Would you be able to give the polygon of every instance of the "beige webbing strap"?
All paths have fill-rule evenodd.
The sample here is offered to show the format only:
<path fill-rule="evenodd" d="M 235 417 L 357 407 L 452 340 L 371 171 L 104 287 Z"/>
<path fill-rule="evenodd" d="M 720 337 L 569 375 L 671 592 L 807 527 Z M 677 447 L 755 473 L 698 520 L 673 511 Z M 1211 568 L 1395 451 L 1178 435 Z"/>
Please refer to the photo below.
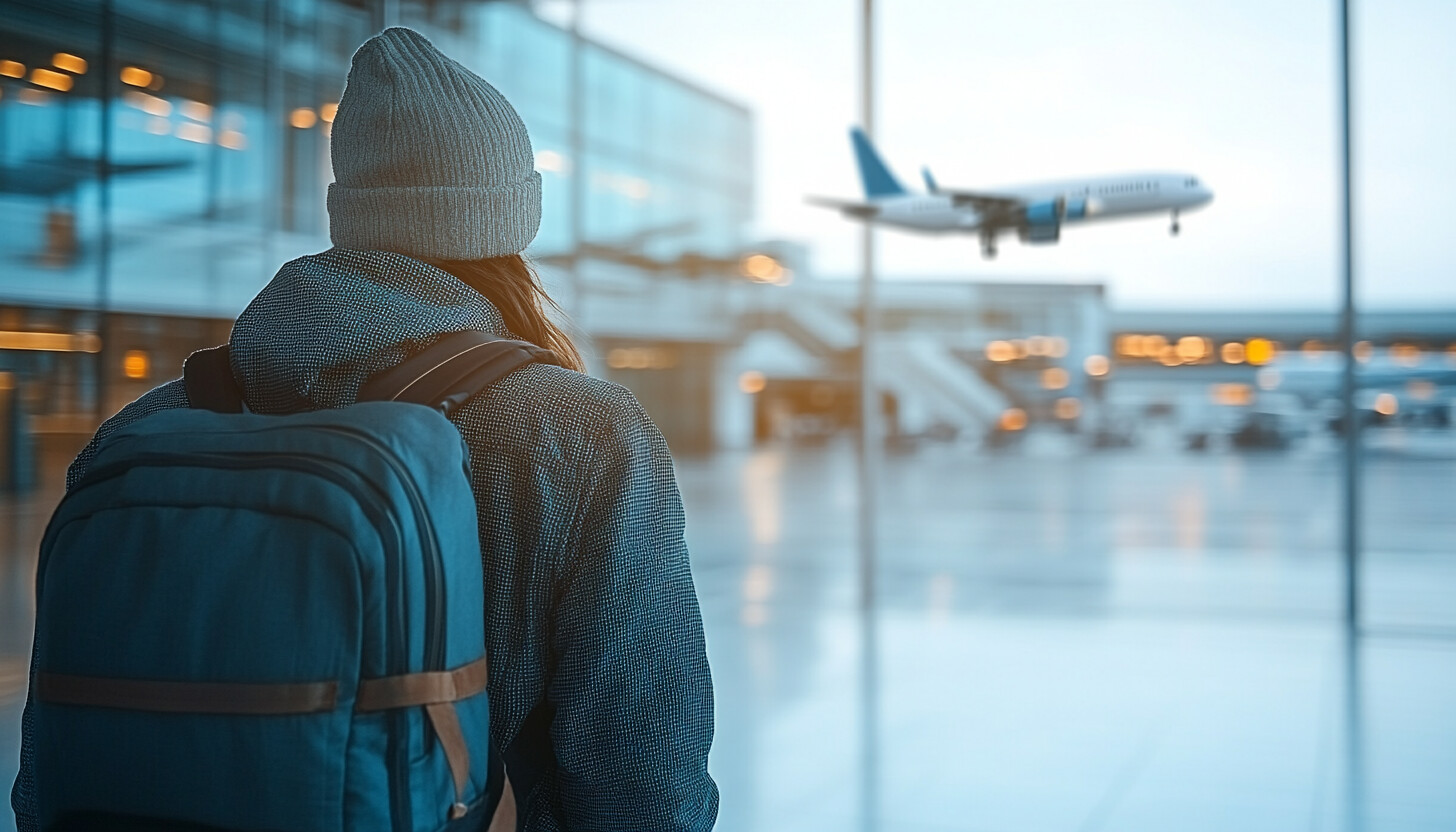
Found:
<path fill-rule="evenodd" d="M 462 731 L 454 704 L 450 702 L 428 704 L 424 706 L 444 753 L 453 778 L 457 802 L 452 806 L 450 814 L 451 820 L 465 815 L 464 799 L 469 777 L 470 763 L 469 751 Z"/>
<path fill-rule="evenodd" d="M 503 792 L 494 815 L 487 832 L 515 832 L 517 821 L 517 809 L 512 787 L 508 776 L 506 776 L 503 788 Z"/>
<path fill-rule="evenodd" d="M 444 702 L 453 702 L 473 696 L 485 690 L 488 685 L 488 666 L 486 657 L 449 671 L 415 673 L 361 680 L 356 697 L 355 711 L 365 712 Z"/>
<path fill-rule="evenodd" d="M 356 697 L 355 711 L 364 712 L 415 706 L 423 706 L 444 752 L 454 783 L 456 799 L 449 812 L 450 819 L 457 819 L 466 813 L 465 794 L 469 783 L 470 755 L 454 703 L 485 691 L 488 685 L 488 666 L 486 657 L 449 671 L 425 672 L 361 680 Z"/>

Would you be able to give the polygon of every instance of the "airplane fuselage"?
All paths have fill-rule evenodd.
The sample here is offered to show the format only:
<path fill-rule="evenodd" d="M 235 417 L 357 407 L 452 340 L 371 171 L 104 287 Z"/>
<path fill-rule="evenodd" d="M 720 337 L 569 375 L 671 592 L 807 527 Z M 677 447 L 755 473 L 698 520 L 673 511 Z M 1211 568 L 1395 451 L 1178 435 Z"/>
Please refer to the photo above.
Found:
<path fill-rule="evenodd" d="M 1171 233 L 1179 233 L 1179 213 L 1203 206 L 1212 200 L 1212 192 L 1190 174 L 1170 172 L 1139 172 L 1079 180 L 1050 182 L 983 190 L 965 190 L 939 187 L 927 168 L 923 172 L 925 193 L 912 193 L 893 174 L 862 129 L 855 127 L 849 132 L 865 195 L 863 201 L 811 196 L 810 203 L 838 210 L 851 219 L 923 233 L 976 233 L 985 257 L 994 257 L 1001 232 L 1015 232 L 1022 241 L 1035 244 L 1057 243 L 1064 225 L 1161 213 L 1171 216 Z"/>
<path fill-rule="evenodd" d="M 1042 183 L 986 189 L 992 193 L 1013 198 L 1032 206 L 1060 203 L 1066 207 L 1057 221 L 1067 224 L 1131 217 L 1141 215 L 1188 211 L 1202 206 L 1211 200 L 1213 194 L 1192 175 L 1177 173 L 1135 173 L 1091 179 Z M 984 224 L 983 215 L 971 206 L 958 203 L 955 197 L 940 193 L 906 194 L 874 198 L 878 210 L 871 221 L 881 224 L 924 233 L 979 232 Z"/>

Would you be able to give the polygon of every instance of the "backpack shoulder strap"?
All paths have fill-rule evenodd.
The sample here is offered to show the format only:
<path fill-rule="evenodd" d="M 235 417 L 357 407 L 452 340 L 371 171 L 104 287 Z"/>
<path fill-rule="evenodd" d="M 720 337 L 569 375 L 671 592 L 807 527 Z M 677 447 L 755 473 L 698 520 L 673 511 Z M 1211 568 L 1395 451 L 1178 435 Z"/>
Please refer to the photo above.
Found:
<path fill-rule="evenodd" d="M 472 396 L 528 363 L 558 364 L 559 360 L 553 352 L 526 342 L 499 338 L 486 332 L 466 331 L 447 335 L 428 348 L 397 365 L 372 376 L 360 389 L 357 401 L 400 401 L 421 404 L 440 409 L 449 415 Z"/>
<path fill-rule="evenodd" d="M 219 346 L 194 352 L 184 362 L 184 386 L 191 407 L 210 410 L 223 413 L 243 413 L 243 397 L 241 388 L 237 383 L 231 369 L 229 346 L 224 344 Z"/>

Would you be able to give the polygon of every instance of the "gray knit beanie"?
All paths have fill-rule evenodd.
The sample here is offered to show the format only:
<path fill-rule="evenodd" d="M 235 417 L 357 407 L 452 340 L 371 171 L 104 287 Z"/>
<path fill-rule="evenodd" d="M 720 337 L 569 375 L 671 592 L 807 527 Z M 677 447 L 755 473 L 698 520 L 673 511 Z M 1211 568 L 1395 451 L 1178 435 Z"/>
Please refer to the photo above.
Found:
<path fill-rule="evenodd" d="M 332 128 L 331 160 L 337 181 L 329 186 L 327 203 L 332 241 L 338 248 L 391 251 L 427 259 L 478 259 L 521 252 L 537 234 L 541 213 L 541 181 L 525 126 L 516 111 L 494 87 L 436 49 L 424 36 L 407 28 L 391 28 L 365 42 L 355 54 Z"/>

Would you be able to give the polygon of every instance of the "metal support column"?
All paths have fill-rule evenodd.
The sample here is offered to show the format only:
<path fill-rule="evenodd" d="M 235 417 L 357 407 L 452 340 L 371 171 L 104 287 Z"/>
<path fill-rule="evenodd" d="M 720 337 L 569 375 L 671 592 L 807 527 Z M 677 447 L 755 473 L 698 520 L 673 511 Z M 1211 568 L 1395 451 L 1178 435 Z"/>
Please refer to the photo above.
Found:
<path fill-rule="evenodd" d="M 879 318 L 875 286 L 875 231 L 867 221 L 861 231 L 860 324 L 859 404 L 860 408 L 858 537 L 861 643 L 861 825 L 864 832 L 872 832 L 877 827 L 878 805 L 878 654 L 876 609 L 877 517 L 877 496 L 883 447 L 880 426 L 881 406 L 875 371 L 875 347 Z M 867 137 L 874 138 L 874 0 L 861 0 L 861 125 Z"/>
<path fill-rule="evenodd" d="M 580 30 L 582 15 L 582 0 L 573 0 L 570 30 L 571 42 L 569 69 L 569 100 L 568 161 L 564 172 L 569 176 L 570 192 L 569 232 L 571 257 L 569 261 L 568 282 L 569 305 L 566 309 L 581 332 L 585 333 L 582 263 L 587 168 L 584 160 L 585 100 L 582 54 L 584 45 Z"/>
<path fill-rule="evenodd" d="M 264 137 L 267 169 L 272 185 L 264 190 L 263 202 L 265 207 L 262 244 L 265 274 L 275 268 L 278 262 L 279 235 L 283 228 L 283 203 L 287 196 L 290 184 L 284 174 L 289 136 L 284 108 L 286 99 L 284 89 L 285 75 L 282 63 L 284 30 L 282 0 L 264 0 L 263 127 L 260 134 Z"/>
<path fill-rule="evenodd" d="M 370 5 L 371 21 L 371 26 L 376 34 L 388 28 L 399 25 L 399 13 L 398 0 L 374 0 Z"/>
<path fill-rule="evenodd" d="M 97 329 L 101 345 L 95 359 L 96 377 L 96 415 L 98 422 L 111 416 L 108 405 L 112 357 L 115 353 L 112 345 L 111 296 L 112 219 L 111 200 L 112 111 L 111 102 L 114 90 L 114 65 L 115 13 L 113 0 L 102 0 L 101 13 L 99 61 L 99 108 L 100 130 L 97 169 L 98 206 L 97 273 Z"/>
<path fill-rule="evenodd" d="M 1342 422 L 1344 427 L 1343 468 L 1343 552 L 1345 583 L 1344 718 L 1345 740 L 1344 756 L 1345 828 L 1351 832 L 1364 830 L 1365 748 L 1363 727 L 1360 628 L 1360 554 L 1361 550 L 1360 471 L 1362 425 L 1356 405 L 1358 363 L 1356 359 L 1357 328 L 1354 263 L 1350 0 L 1338 0 L 1339 9 L 1341 217 L 1343 298 L 1340 333 L 1344 364 L 1342 375 Z"/>
<path fill-rule="evenodd" d="M 1340 336 L 1344 362 L 1342 377 L 1342 406 L 1344 433 L 1343 508 L 1343 530 L 1345 586 L 1345 622 L 1352 635 L 1359 630 L 1360 480 L 1361 426 L 1356 406 L 1357 370 L 1355 347 L 1357 336 L 1354 267 L 1350 63 L 1350 39 L 1349 0 L 1340 0 L 1341 168 L 1342 193 L 1341 220 L 1343 279 L 1343 304 Z"/>

